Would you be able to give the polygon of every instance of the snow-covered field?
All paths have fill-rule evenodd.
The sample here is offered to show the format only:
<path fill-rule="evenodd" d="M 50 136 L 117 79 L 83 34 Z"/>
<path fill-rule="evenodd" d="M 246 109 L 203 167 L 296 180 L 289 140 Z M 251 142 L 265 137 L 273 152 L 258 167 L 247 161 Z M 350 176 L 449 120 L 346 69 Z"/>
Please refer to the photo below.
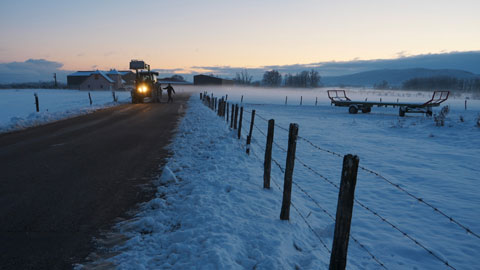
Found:
<path fill-rule="evenodd" d="M 6 90 L 0 90 L 0 133 L 22 129 L 47 123 L 92 112 L 99 109 L 130 101 L 130 93 L 126 91 L 117 91 L 115 92 L 118 97 L 118 103 L 113 102 L 112 91 L 92 91 L 91 94 L 93 105 L 89 104 L 88 92 L 75 90 L 26 89 L 12 90 Z M 39 98 L 40 112 L 36 113 L 35 100 L 34 95 L 36 92 Z"/>
<path fill-rule="evenodd" d="M 287 147 L 287 132 L 281 129 L 293 122 L 300 124 L 299 134 L 320 148 L 343 154 L 351 153 L 359 156 L 361 166 L 379 173 L 383 178 L 359 169 L 347 265 L 348 269 L 383 269 L 377 261 L 383 263 L 386 269 L 450 269 L 445 262 L 455 269 L 479 269 L 480 240 L 477 236 L 480 232 L 480 166 L 480 128 L 475 126 L 480 110 L 479 100 L 469 99 L 468 110 L 464 110 L 464 97 L 451 98 L 446 104 L 451 108 L 444 127 L 437 127 L 432 119 L 418 114 L 409 114 L 404 118 L 399 118 L 397 109 L 375 107 L 370 114 L 349 115 L 346 108 L 331 107 L 323 90 L 286 92 L 282 90 L 220 89 L 204 88 L 216 96 L 229 95 L 229 100 L 238 102 L 244 94 L 245 120 L 250 119 L 249 111 L 255 109 L 258 115 L 253 135 L 252 156 L 245 155 L 245 139 L 237 140 L 225 123 L 199 101 L 197 96 L 192 96 L 187 114 L 180 124 L 177 136 L 171 146 L 173 154 L 159 180 L 157 198 L 143 205 L 135 218 L 118 224 L 115 229 L 131 238 L 113 249 L 119 253 L 108 260 L 118 265 L 120 269 L 324 269 L 328 268 L 338 192 L 334 185 L 339 185 L 342 162 L 342 158 L 314 147 L 303 139 L 298 140 L 292 199 L 291 221 L 279 221 L 282 192 L 276 185 L 283 186 L 283 175 L 278 166 L 272 163 L 272 190 L 263 190 L 263 148 L 265 139 L 259 130 L 266 132 L 266 122 L 259 117 L 276 119 L 274 158 L 284 168 L 286 154 L 282 149 Z M 430 98 L 430 93 L 351 90 L 349 96 L 370 99 L 424 101 Z M 430 207 L 409 196 L 406 192 L 423 200 L 474 232 L 470 233 Z M 299 106 L 300 96 L 303 96 L 303 106 Z M 284 105 L 286 94 L 290 106 Z M 318 96 L 318 106 L 313 105 Z"/>
<path fill-rule="evenodd" d="M 188 112 L 180 124 L 177 136 L 171 146 L 173 154 L 158 181 L 157 198 L 143 205 L 135 218 L 118 224 L 116 230 L 130 239 L 114 248 L 115 256 L 106 259 L 123 269 L 324 269 L 328 267 L 338 192 L 334 185 L 339 185 L 342 158 L 322 150 L 343 154 L 351 153 L 359 156 L 361 166 L 379 173 L 383 178 L 360 169 L 358 175 L 347 268 L 352 269 L 382 269 L 377 260 L 388 269 L 449 269 L 444 262 L 456 269 L 478 269 L 480 252 L 480 195 L 480 128 L 475 125 L 480 113 L 480 101 L 468 95 L 453 96 L 444 104 L 451 107 L 444 127 L 436 127 L 433 119 L 417 114 L 409 114 L 404 118 L 399 118 L 397 109 L 373 107 L 371 114 L 349 115 L 346 108 L 331 106 L 323 89 L 311 90 L 201 88 L 181 87 L 176 92 L 196 91 L 189 104 Z M 89 105 L 88 92 L 67 90 L 0 90 L 0 132 L 12 131 L 90 112 L 113 105 L 111 92 L 92 92 L 93 106 Z M 284 168 L 286 154 L 282 149 L 287 147 L 287 129 L 290 122 L 299 123 L 299 136 L 312 142 L 317 148 L 302 139 L 298 140 L 292 199 L 291 221 L 279 221 L 282 193 L 283 175 L 279 167 L 272 163 L 272 190 L 263 190 L 263 151 L 267 122 L 261 118 L 276 120 L 274 159 Z M 237 140 L 236 135 L 224 122 L 198 100 L 198 91 L 204 90 L 217 96 L 228 94 L 229 101 L 243 103 L 245 110 L 242 140 Z M 428 100 L 432 94 L 420 92 L 379 91 L 354 89 L 347 92 L 352 99 L 415 102 Z M 257 111 L 251 156 L 245 154 L 245 136 L 252 109 Z M 409 196 L 406 192 L 421 199 L 454 219 L 454 223 L 427 205 Z M 129 102 L 129 92 L 116 92 L 120 102 Z M 39 95 L 41 113 L 35 112 L 34 93 Z M 459 224 L 474 232 L 468 234 Z M 468 97 L 468 110 L 463 108 Z M 385 221 L 371 213 L 378 213 Z M 283 105 L 288 95 L 288 106 Z"/>

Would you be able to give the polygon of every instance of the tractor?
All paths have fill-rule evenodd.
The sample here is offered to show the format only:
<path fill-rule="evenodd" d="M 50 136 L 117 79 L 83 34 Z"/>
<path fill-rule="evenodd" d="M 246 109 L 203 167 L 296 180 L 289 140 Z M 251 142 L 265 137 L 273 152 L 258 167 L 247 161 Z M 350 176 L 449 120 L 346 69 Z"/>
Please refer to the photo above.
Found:
<path fill-rule="evenodd" d="M 131 91 L 132 103 L 143 103 L 145 98 L 148 97 L 153 102 L 159 102 L 159 91 L 163 91 L 158 88 L 157 80 L 158 72 L 154 72 L 150 70 L 150 66 L 143 61 L 139 60 L 131 60 L 130 65 L 130 69 L 135 70 L 136 76 L 134 87 L 135 88 Z"/>

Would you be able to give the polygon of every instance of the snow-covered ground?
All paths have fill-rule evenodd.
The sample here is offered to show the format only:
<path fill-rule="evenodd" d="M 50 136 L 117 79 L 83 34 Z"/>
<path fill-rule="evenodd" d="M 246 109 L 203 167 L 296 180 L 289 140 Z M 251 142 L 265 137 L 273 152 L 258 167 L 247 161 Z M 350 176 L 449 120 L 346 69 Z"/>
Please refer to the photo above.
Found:
<path fill-rule="evenodd" d="M 424 204 L 411 197 L 388 181 L 437 208 L 478 235 L 480 231 L 480 166 L 480 128 L 474 125 L 480 112 L 480 101 L 469 99 L 468 110 L 464 110 L 464 97 L 451 98 L 446 104 L 452 107 L 444 127 L 436 127 L 432 118 L 410 113 L 404 118 L 399 118 L 397 109 L 375 107 L 370 114 L 349 115 L 346 108 L 331 107 L 323 90 L 287 92 L 272 89 L 261 92 L 257 89 L 213 89 L 215 96 L 229 94 L 229 100 L 238 101 L 244 94 L 245 119 L 250 119 L 249 111 L 255 109 L 258 115 L 255 122 L 258 127 L 253 133 L 252 155 L 245 155 L 245 138 L 236 140 L 236 133 L 230 130 L 223 121 L 201 103 L 195 95 L 191 99 L 186 116 L 180 123 L 177 136 L 171 146 L 172 155 L 158 181 L 157 198 L 143 205 L 134 219 L 119 223 L 115 229 L 131 238 L 113 249 L 119 253 L 108 260 L 117 264 L 120 269 L 327 269 L 334 227 L 334 221 L 338 192 L 334 185 L 339 185 L 342 162 L 342 158 L 320 150 L 302 139 L 298 141 L 292 198 L 291 221 L 279 221 L 282 192 L 276 185 L 283 186 L 283 175 L 278 166 L 272 163 L 272 190 L 263 190 L 263 148 L 265 139 L 259 130 L 266 132 L 266 122 L 259 117 L 275 119 L 278 126 L 275 132 L 274 158 L 284 168 L 287 131 L 281 130 L 293 122 L 300 124 L 299 135 L 321 148 L 343 154 L 351 153 L 360 156 L 360 165 L 381 174 L 385 180 L 364 170 L 359 170 L 347 265 L 348 269 L 382 269 L 372 255 L 388 269 L 449 269 L 444 262 L 456 269 L 479 269 L 480 239 Z M 351 90 L 350 95 L 370 99 L 424 101 L 429 99 L 429 93 Z M 358 204 L 360 203 L 386 219 L 392 226 Z M 285 94 L 289 96 L 289 106 L 284 106 Z M 298 104 L 302 95 L 304 106 L 290 104 Z M 313 105 L 318 96 L 318 106 Z"/>
<path fill-rule="evenodd" d="M 112 91 L 92 91 L 91 94 L 93 105 L 89 104 L 88 92 L 75 90 L 59 90 L 37 89 L 23 89 L 15 90 L 11 90 L 0 90 L 0 133 L 22 129 L 47 123 L 92 112 L 92 111 L 130 101 L 130 92 L 124 91 L 117 91 L 115 92 L 118 97 L 118 102 L 113 102 Z M 35 92 L 39 98 L 40 112 L 36 113 L 35 100 L 34 96 Z"/>

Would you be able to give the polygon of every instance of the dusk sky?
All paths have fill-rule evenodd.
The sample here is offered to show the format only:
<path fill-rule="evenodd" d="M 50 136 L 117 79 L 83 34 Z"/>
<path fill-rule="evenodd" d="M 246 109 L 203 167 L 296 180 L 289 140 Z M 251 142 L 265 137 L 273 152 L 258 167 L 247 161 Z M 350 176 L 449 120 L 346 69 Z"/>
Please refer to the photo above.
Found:
<path fill-rule="evenodd" d="M 23 62 L 29 59 L 42 59 L 62 63 L 65 70 L 106 69 L 112 68 L 127 69 L 130 59 L 142 59 L 151 64 L 152 68 L 190 71 L 194 70 L 201 71 L 201 67 L 223 66 L 252 68 L 274 65 L 305 64 L 326 61 L 347 61 L 355 59 L 388 59 L 412 55 L 458 51 L 472 51 L 480 49 L 480 0 L 434 1 L 405 0 L 399 1 L 313 1 L 308 0 L 294 1 L 273 0 L 261 1 L 195 1 L 191 0 L 159 1 L 117 1 L 17 0 L 0 2 L 0 63 Z"/>

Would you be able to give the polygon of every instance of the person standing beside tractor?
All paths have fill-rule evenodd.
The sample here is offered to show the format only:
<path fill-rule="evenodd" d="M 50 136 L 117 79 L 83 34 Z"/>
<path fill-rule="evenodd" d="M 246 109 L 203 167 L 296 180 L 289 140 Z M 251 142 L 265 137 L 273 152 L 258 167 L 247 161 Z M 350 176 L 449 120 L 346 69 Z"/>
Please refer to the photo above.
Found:
<path fill-rule="evenodd" d="M 175 93 L 174 88 L 172 87 L 170 83 L 169 83 L 167 87 L 166 87 L 162 89 L 166 89 L 167 91 L 168 96 L 168 100 L 167 103 L 169 103 L 171 101 L 173 104 L 172 91 L 174 95 Z"/>

